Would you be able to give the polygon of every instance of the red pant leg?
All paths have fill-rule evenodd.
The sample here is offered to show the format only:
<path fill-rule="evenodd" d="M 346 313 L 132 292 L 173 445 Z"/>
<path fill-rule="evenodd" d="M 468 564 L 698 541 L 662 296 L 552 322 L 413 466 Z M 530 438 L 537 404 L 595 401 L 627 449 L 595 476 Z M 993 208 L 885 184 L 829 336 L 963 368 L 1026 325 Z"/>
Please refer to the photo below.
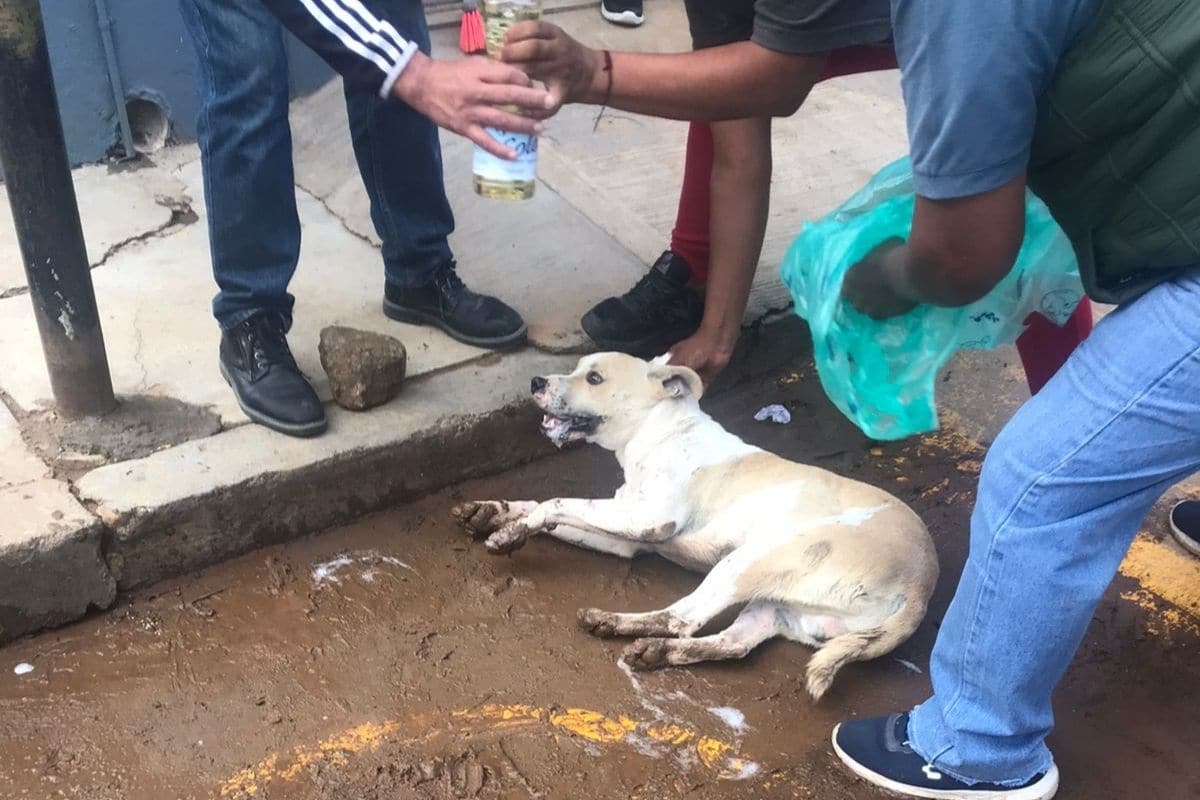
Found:
<path fill-rule="evenodd" d="M 1066 361 L 1074 350 L 1091 332 L 1093 324 L 1092 308 L 1089 300 L 1084 298 L 1066 324 L 1061 329 L 1040 313 L 1031 314 L 1028 328 L 1017 340 L 1016 345 L 1024 368 L 1031 393 L 1035 394 L 1043 388 Z"/>
<path fill-rule="evenodd" d="M 694 122 L 689 126 L 684 174 L 675 225 L 671 236 L 670 249 L 691 266 L 693 284 L 702 285 L 707 278 L 709 257 L 710 184 L 713 161 L 713 139 L 711 129 L 707 123 Z"/>
<path fill-rule="evenodd" d="M 832 51 L 827 58 L 824 71 L 819 81 L 822 81 L 841 76 L 899 68 L 894 49 L 887 45 L 872 45 L 870 46 L 854 46 Z"/>

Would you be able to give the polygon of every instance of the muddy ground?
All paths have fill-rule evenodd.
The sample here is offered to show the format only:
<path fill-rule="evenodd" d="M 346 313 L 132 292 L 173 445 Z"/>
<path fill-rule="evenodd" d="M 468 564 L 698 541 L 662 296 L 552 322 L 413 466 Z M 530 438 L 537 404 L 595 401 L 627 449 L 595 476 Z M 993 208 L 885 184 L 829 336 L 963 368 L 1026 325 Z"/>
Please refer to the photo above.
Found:
<path fill-rule="evenodd" d="M 541 539 L 511 557 L 492 557 L 454 528 L 446 512 L 459 499 L 605 495 L 620 477 L 612 457 L 595 449 L 575 450 L 499 477 L 468 484 L 293 544 L 258 552 L 191 578 L 154 588 L 89 621 L 0 648 L 0 799 L 154 800 L 225 797 L 315 800 L 378 800 L 398 798 L 872 798 L 877 793 L 846 775 L 832 757 L 828 734 L 837 720 L 904 709 L 926 697 L 928 654 L 965 554 L 965 530 L 982 453 L 972 441 L 951 431 L 909 443 L 876 447 L 841 420 L 823 398 L 810 370 L 754 381 L 714 400 L 709 409 L 745 438 L 785 455 L 888 487 L 916 507 L 933 530 L 944 567 L 932 612 L 916 637 L 888 658 L 846 668 L 821 704 L 811 704 L 799 680 L 808 654 L 800 644 L 772 642 L 744 661 L 630 676 L 617 665 L 622 643 L 594 639 L 575 627 L 577 607 L 643 610 L 664 606 L 691 589 L 699 578 L 656 558 L 626 562 Z M 1051 742 L 1063 773 L 1065 800 L 1200 797 L 1199 640 L 1191 613 L 1154 596 L 1130 577 L 1117 577 L 1057 698 L 1058 728 Z M 787 427 L 751 421 L 759 405 L 784 402 L 794 415 Z M 1154 521 L 1143 538 L 1146 547 L 1167 548 Z"/>

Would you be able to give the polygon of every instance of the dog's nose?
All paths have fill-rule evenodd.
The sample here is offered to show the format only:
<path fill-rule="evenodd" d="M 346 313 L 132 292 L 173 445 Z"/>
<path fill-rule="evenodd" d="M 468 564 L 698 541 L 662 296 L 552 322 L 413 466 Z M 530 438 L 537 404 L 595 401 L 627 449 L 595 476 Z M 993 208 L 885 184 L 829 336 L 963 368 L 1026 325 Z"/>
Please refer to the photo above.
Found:
<path fill-rule="evenodd" d="M 533 378 L 531 381 L 531 393 L 535 395 L 539 394 L 547 388 L 548 384 L 546 378 L 538 376 Z"/>

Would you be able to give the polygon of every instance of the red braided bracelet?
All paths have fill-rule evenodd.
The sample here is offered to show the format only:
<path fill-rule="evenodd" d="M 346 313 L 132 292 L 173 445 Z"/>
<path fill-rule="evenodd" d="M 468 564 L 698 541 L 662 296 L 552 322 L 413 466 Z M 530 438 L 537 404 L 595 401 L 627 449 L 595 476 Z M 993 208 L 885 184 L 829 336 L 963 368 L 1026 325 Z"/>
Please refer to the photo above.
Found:
<path fill-rule="evenodd" d="M 607 81 L 606 88 L 602 102 L 600 111 L 594 121 L 593 132 L 598 131 L 598 126 L 611 99 L 613 87 L 613 64 L 611 52 L 607 49 L 603 51 L 604 61 L 603 71 L 607 74 Z"/>

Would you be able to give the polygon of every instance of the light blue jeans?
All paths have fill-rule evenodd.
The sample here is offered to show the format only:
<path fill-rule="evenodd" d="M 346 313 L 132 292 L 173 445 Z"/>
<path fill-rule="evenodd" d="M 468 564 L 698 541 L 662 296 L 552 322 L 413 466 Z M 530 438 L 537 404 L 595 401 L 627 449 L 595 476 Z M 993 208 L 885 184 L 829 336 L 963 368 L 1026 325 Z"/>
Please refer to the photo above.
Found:
<path fill-rule="evenodd" d="M 1049 384 L 1021 408 L 994 443 L 986 458 L 971 524 L 970 550 L 960 583 L 940 630 L 930 663 L 934 696 L 910 715 L 909 738 L 914 751 L 961 781 L 1019 785 L 1048 769 L 1052 758 L 1044 742 L 1053 725 L 1051 694 L 1077 650 L 1097 604 L 1113 578 L 1142 521 L 1156 500 L 1172 485 L 1200 470 L 1200 271 L 1161 285 L 1106 317 Z"/>

